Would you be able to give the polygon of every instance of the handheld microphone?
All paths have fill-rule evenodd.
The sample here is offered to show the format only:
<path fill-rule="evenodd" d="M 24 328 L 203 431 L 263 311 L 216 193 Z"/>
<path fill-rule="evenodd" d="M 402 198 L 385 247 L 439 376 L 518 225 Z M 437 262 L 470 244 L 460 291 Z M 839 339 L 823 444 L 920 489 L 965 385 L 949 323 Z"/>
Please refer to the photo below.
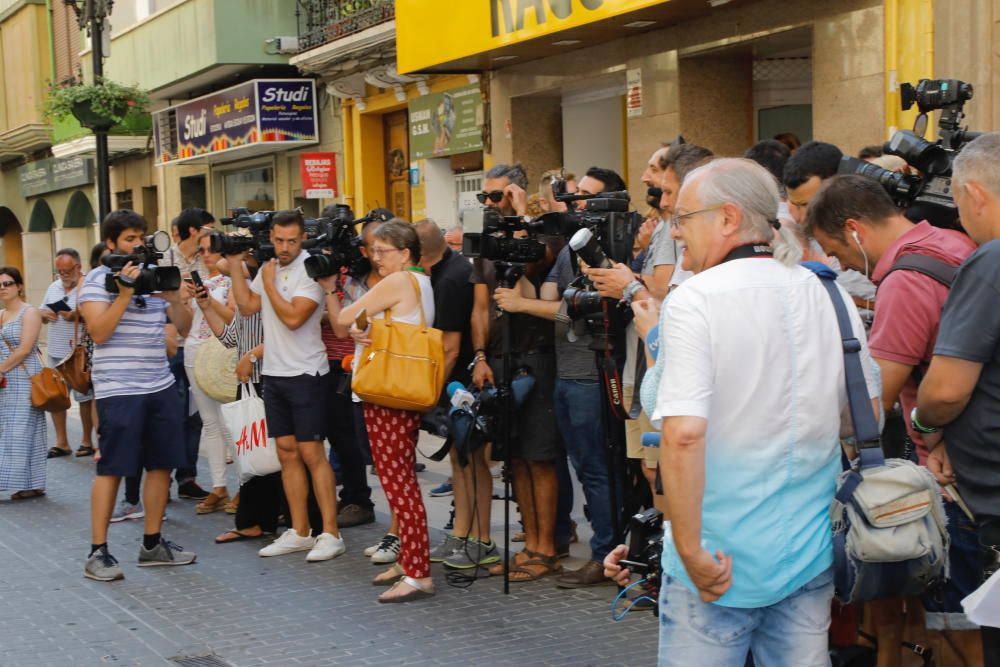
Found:
<path fill-rule="evenodd" d="M 646 447 L 659 448 L 661 434 L 657 432 L 647 432 L 642 434 L 641 441 L 641 446 Z"/>
<path fill-rule="evenodd" d="M 472 406 L 475 402 L 475 396 L 470 392 L 458 381 L 453 381 L 447 385 L 446 391 L 451 400 L 451 405 L 456 408 L 466 407 L 467 408 Z"/>

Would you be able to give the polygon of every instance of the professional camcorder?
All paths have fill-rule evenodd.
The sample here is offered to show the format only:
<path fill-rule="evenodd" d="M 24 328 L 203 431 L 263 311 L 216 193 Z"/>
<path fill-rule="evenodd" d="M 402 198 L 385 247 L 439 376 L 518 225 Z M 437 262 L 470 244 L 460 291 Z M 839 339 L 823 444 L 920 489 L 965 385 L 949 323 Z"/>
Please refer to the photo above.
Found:
<path fill-rule="evenodd" d="M 356 225 L 372 221 L 384 222 L 389 218 L 374 210 L 361 219 L 356 220 L 350 206 L 337 204 L 333 216 L 306 220 L 307 235 L 308 239 L 303 245 L 311 255 L 305 260 L 305 270 L 313 280 L 337 274 L 346 266 L 348 274 L 356 278 L 367 274 L 371 269 L 370 261 L 362 254 L 363 240 L 356 232 Z"/>
<path fill-rule="evenodd" d="M 915 103 L 920 111 L 913 130 L 898 130 L 884 146 L 885 153 L 900 156 L 920 173 L 916 174 L 896 173 L 853 157 L 843 157 L 838 173 L 857 174 L 879 182 L 899 206 L 907 208 L 907 217 L 916 220 L 926 219 L 936 226 L 948 228 L 959 228 L 958 213 L 951 191 L 952 162 L 964 145 L 981 134 L 961 127 L 964 103 L 973 97 L 973 85 L 957 80 L 934 80 L 922 79 L 916 86 L 906 83 L 901 85 L 902 109 L 908 111 Z M 924 138 L 927 127 L 927 113 L 933 110 L 941 110 L 938 126 L 938 139 L 932 143 Z"/>
<path fill-rule="evenodd" d="M 463 237 L 463 255 L 472 258 L 480 258 L 500 262 L 515 264 L 529 264 L 545 259 L 546 245 L 537 239 L 538 234 L 543 233 L 541 223 L 533 220 L 529 221 L 519 216 L 504 216 L 495 208 L 462 210 L 462 223 L 465 231 Z"/>
<path fill-rule="evenodd" d="M 620 561 L 621 566 L 642 577 L 653 588 L 659 589 L 661 574 L 661 558 L 663 546 L 663 513 L 652 507 L 631 517 L 628 528 L 630 536 L 628 558 Z"/>
<path fill-rule="evenodd" d="M 166 232 L 158 231 L 144 238 L 144 245 L 135 250 L 132 254 L 126 255 L 114 253 L 107 255 L 101 259 L 101 263 L 113 272 L 106 277 L 105 288 L 110 293 L 119 293 L 119 283 L 133 287 L 135 294 L 142 295 L 158 292 L 179 290 L 181 283 L 180 269 L 173 266 L 157 266 L 157 262 L 170 247 L 170 237 Z M 120 275 L 121 270 L 130 262 L 141 267 L 139 274 L 132 285 L 126 277 Z"/>
<path fill-rule="evenodd" d="M 245 208 L 234 208 L 232 212 L 232 217 L 219 219 L 222 225 L 231 225 L 250 230 L 250 236 L 233 236 L 220 233 L 214 233 L 210 235 L 210 250 L 214 253 L 230 256 L 250 251 L 260 265 L 276 256 L 274 247 L 270 240 L 270 230 L 275 211 L 268 211 L 252 212 Z"/>

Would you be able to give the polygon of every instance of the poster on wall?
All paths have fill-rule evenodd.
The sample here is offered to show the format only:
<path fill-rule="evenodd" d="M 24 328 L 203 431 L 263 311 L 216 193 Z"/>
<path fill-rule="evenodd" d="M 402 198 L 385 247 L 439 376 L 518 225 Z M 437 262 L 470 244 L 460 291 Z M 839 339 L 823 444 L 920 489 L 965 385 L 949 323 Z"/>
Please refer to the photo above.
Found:
<path fill-rule="evenodd" d="M 332 152 L 311 152 L 299 154 L 299 166 L 303 195 L 306 199 L 333 198 L 338 196 L 337 187 L 336 154 Z"/>
<path fill-rule="evenodd" d="M 410 157 L 415 160 L 431 158 L 482 150 L 483 146 L 482 136 L 483 110 L 480 85 L 476 83 L 439 93 L 433 93 L 409 100 Z"/>
<path fill-rule="evenodd" d="M 642 116 L 643 110 L 641 67 L 627 70 L 627 92 L 626 99 L 627 117 L 632 118 Z"/>

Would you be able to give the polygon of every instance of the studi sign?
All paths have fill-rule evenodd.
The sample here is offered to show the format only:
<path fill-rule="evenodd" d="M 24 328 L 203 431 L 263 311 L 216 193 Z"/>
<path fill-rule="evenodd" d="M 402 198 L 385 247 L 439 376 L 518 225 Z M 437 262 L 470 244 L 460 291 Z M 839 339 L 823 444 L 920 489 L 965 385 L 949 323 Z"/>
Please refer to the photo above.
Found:
<path fill-rule="evenodd" d="M 422 70 L 583 25 L 664 3 L 670 0 L 461 0 L 396 0 L 397 61 L 399 71 L 403 73 Z"/>

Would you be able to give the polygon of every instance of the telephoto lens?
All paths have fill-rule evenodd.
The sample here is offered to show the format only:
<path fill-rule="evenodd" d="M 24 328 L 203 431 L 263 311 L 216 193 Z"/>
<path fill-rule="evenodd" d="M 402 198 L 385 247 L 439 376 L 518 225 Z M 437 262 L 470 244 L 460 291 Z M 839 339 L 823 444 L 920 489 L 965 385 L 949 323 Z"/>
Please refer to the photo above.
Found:
<path fill-rule="evenodd" d="M 612 268 L 612 263 L 606 255 L 598 240 L 588 228 L 582 228 L 575 233 L 569 242 L 570 248 L 589 266 L 595 268 Z"/>

